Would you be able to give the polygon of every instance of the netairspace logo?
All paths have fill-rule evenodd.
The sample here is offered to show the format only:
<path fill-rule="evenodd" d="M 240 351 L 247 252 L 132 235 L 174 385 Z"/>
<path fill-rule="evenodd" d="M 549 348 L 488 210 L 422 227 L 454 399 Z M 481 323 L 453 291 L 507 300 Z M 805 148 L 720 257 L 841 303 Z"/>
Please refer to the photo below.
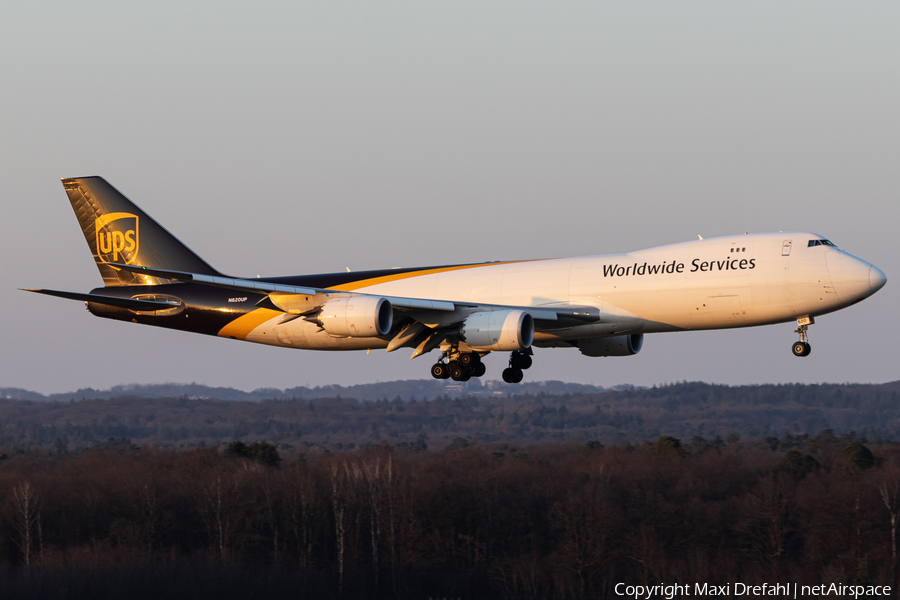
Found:
<path fill-rule="evenodd" d="M 864 596 L 890 596 L 892 591 L 892 586 L 866 586 L 837 584 L 801 585 L 795 583 L 750 585 L 737 582 L 732 584 L 716 585 L 696 583 L 692 586 L 688 584 L 661 584 L 653 586 L 633 586 L 620 583 L 615 586 L 615 595 L 642 600 L 664 599 L 671 600 L 680 596 L 688 597 L 707 596 L 768 596 L 798 598 L 812 596 L 830 596 L 852 598 Z"/>

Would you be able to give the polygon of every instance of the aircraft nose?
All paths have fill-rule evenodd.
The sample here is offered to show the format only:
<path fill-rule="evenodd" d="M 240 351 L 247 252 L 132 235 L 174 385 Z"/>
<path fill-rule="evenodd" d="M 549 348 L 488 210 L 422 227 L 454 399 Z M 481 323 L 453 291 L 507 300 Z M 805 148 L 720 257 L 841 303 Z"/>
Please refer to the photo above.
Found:
<path fill-rule="evenodd" d="M 867 262 L 841 250 L 836 250 L 826 254 L 826 260 L 828 271 L 831 277 L 834 290 L 842 304 L 847 305 L 857 302 L 871 295 L 883 286 L 886 279 L 883 272 Z"/>
<path fill-rule="evenodd" d="M 872 265 L 869 271 L 869 281 L 871 292 L 873 294 L 882 288 L 886 283 L 887 279 L 884 272 L 876 266 Z"/>

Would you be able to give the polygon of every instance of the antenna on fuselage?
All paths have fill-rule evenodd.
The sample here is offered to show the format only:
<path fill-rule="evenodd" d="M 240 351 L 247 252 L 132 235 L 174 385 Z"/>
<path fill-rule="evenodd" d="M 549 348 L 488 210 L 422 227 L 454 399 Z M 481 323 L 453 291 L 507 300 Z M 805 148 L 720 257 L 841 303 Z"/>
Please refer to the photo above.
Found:
<path fill-rule="evenodd" d="M 698 234 L 699 241 L 700 240 L 702 241 L 704 238 L 700 235 Z"/>

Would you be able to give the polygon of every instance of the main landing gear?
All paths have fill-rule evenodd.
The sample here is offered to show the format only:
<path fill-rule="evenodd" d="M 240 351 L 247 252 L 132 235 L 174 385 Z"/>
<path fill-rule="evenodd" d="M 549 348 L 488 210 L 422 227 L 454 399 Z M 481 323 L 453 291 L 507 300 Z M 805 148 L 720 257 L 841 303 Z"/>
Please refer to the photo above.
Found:
<path fill-rule="evenodd" d="M 472 352 L 462 353 L 456 352 L 454 356 L 449 350 L 441 358 L 437 363 L 432 366 L 431 371 L 432 376 L 437 379 L 445 379 L 450 378 L 456 381 L 462 382 L 467 381 L 472 377 L 482 377 L 486 372 L 486 366 L 482 363 L 480 354 Z M 442 362 L 446 358 L 452 358 L 447 362 Z"/>
<path fill-rule="evenodd" d="M 475 352 L 461 352 L 451 348 L 443 353 L 438 362 L 431 367 L 431 375 L 436 379 L 451 379 L 462 382 L 467 381 L 472 377 L 482 377 L 487 371 L 479 353 Z M 507 383 L 520 383 L 523 379 L 523 371 L 531 367 L 533 363 L 531 355 L 516 351 L 510 354 L 509 365 L 502 373 L 503 380 Z"/>
<path fill-rule="evenodd" d="M 808 326 L 815 323 L 813 317 L 804 317 L 797 320 L 798 324 L 798 328 L 794 331 L 800 335 L 800 340 L 792 345 L 792 351 L 795 356 L 802 357 L 808 356 L 811 352 L 811 347 L 808 341 Z"/>
<path fill-rule="evenodd" d="M 503 380 L 507 383 L 520 383 L 524 376 L 523 371 L 531 367 L 533 362 L 531 356 L 518 352 L 512 352 L 510 356 L 509 367 L 503 371 L 502 376 Z"/>

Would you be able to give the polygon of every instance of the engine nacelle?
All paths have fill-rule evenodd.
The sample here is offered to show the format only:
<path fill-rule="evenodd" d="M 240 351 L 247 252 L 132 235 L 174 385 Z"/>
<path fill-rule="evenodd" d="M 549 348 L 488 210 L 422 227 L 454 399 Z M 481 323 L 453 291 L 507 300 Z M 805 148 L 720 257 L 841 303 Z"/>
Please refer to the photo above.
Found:
<path fill-rule="evenodd" d="M 496 311 L 478 312 L 466 318 L 460 328 L 460 336 L 472 350 L 493 351 L 510 351 L 525 350 L 531 346 L 534 336 L 534 322 L 530 314 L 519 310 L 500 310 Z"/>
<path fill-rule="evenodd" d="M 602 338 L 594 338 L 578 341 L 577 345 L 582 354 L 591 357 L 624 356 L 636 355 L 641 349 L 643 341 L 643 334 L 631 334 Z"/>
<path fill-rule="evenodd" d="M 355 337 L 373 337 L 386 334 L 391 330 L 393 315 L 392 307 L 389 301 L 384 298 L 369 296 L 353 296 L 337 298 L 330 300 L 323 305 L 317 320 L 329 335 Z"/>

